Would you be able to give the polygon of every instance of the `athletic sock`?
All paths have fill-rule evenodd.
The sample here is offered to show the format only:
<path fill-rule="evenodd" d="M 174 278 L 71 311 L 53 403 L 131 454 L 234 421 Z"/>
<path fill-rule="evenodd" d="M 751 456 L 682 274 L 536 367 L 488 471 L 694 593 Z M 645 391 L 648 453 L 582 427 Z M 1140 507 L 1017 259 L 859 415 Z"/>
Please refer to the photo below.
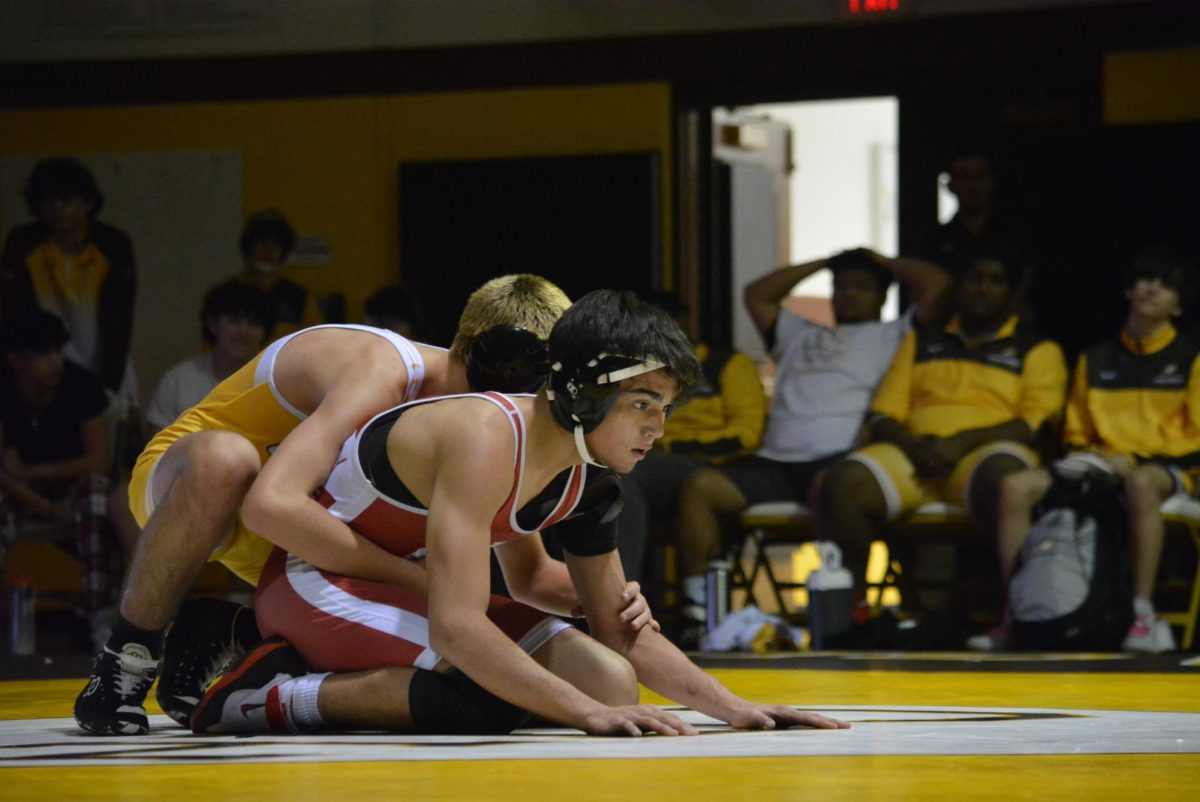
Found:
<path fill-rule="evenodd" d="M 1135 597 L 1133 600 L 1133 609 L 1136 616 L 1140 618 L 1153 619 L 1155 616 L 1155 610 L 1152 601 L 1143 597 Z"/>
<path fill-rule="evenodd" d="M 118 614 L 107 643 L 108 648 L 117 653 L 121 652 L 126 643 L 134 643 L 142 645 L 149 651 L 150 657 L 156 659 L 161 655 L 164 636 L 163 629 L 151 630 L 143 629 L 131 623 L 122 615 Z"/>
<path fill-rule="evenodd" d="M 683 595 L 686 602 L 690 604 L 695 604 L 703 606 L 706 604 L 707 588 L 707 578 L 703 575 L 689 576 L 683 579 Z"/>
<path fill-rule="evenodd" d="M 290 713 L 289 728 L 295 732 L 303 732 L 321 727 L 327 724 L 319 712 L 318 700 L 320 685 L 330 673 L 305 675 L 282 684 L 291 687 L 291 704 L 287 707 Z"/>

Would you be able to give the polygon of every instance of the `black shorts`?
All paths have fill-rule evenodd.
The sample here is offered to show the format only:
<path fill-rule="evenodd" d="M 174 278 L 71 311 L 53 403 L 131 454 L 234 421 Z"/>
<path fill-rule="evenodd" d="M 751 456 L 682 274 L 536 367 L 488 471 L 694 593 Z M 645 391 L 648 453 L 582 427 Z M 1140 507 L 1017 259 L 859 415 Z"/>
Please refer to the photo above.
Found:
<path fill-rule="evenodd" d="M 847 451 L 809 462 L 782 462 L 759 456 L 750 456 L 718 467 L 719 471 L 731 480 L 745 496 L 749 504 L 771 501 L 790 500 L 806 504 L 813 481 L 818 474 L 844 457 Z"/>

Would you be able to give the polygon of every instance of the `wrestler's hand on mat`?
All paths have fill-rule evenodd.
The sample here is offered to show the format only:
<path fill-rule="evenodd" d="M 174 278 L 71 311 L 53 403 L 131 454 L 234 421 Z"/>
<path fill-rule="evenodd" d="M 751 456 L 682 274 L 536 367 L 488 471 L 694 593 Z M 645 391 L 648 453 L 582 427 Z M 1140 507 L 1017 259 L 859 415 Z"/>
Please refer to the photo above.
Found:
<path fill-rule="evenodd" d="M 591 735 L 622 736 L 640 736 L 644 733 L 655 733 L 668 736 L 698 734 L 696 729 L 673 714 L 652 705 L 631 705 L 617 707 L 599 706 L 584 718 L 581 729 Z"/>
<path fill-rule="evenodd" d="M 850 729 L 850 723 L 807 711 L 798 710 L 787 705 L 749 704 L 738 710 L 729 718 L 728 723 L 736 729 L 781 729 L 796 726 L 800 726 L 821 729 Z"/>
<path fill-rule="evenodd" d="M 658 621 L 654 619 L 647 600 L 641 593 L 639 583 L 635 581 L 628 581 L 622 593 L 622 601 L 626 603 L 619 616 L 621 621 L 629 626 L 631 631 L 636 632 L 648 625 L 655 632 L 661 632 L 661 626 Z M 584 613 L 582 605 L 576 605 L 571 611 L 571 617 L 581 617 Z"/>

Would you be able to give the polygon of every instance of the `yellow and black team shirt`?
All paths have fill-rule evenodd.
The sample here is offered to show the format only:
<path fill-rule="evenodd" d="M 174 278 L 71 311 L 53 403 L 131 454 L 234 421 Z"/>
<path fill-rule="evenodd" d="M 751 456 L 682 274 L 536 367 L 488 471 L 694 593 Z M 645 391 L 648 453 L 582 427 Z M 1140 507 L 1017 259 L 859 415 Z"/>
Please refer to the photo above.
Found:
<path fill-rule="evenodd" d="M 1138 341 L 1125 333 L 1088 348 L 1080 357 L 1068 406 L 1065 437 L 1068 446 L 1075 448 L 1102 448 L 1118 453 L 1141 456 L 1184 457 L 1200 451 L 1200 345 L 1181 335 L 1169 324 L 1150 338 Z"/>
<path fill-rule="evenodd" d="M 6 240 L 0 260 L 0 317 L 14 319 L 30 308 L 40 308 L 58 315 L 63 320 L 71 339 L 64 351 L 66 356 L 99 376 L 104 387 L 116 391 L 124 378 L 131 341 L 136 277 L 132 246 L 128 236 L 121 230 L 93 220 L 89 227 L 88 241 L 81 253 L 69 257 L 52 240 L 50 231 L 41 223 L 26 224 L 12 230 Z"/>
<path fill-rule="evenodd" d="M 749 356 L 743 353 L 709 349 L 706 344 L 696 346 L 696 354 L 703 367 L 703 377 L 691 390 L 688 396 L 667 421 L 659 445 L 669 453 L 690 455 L 707 462 L 718 463 L 752 453 L 760 444 L 765 424 L 766 412 L 766 399 L 757 366 Z"/>
<path fill-rule="evenodd" d="M 1059 344 L 1041 337 L 1018 325 L 1018 317 L 1014 315 L 987 342 L 969 348 L 962 337 L 959 319 L 955 316 L 945 328 L 924 327 L 910 332 L 900 346 L 874 397 L 870 412 L 893 418 L 915 435 L 950 436 L 963 431 L 997 425 L 1021 417 L 1034 431 L 1061 413 L 1065 400 L 1068 373 Z"/>

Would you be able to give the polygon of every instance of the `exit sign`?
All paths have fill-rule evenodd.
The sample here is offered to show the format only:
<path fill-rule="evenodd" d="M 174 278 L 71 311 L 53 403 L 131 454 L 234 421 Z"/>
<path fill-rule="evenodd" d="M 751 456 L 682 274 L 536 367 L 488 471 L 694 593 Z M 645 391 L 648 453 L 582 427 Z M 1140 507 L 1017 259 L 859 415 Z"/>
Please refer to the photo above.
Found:
<path fill-rule="evenodd" d="M 847 6 L 850 13 L 854 14 L 884 12 L 895 12 L 900 10 L 901 5 L 900 0 L 847 0 Z"/>

